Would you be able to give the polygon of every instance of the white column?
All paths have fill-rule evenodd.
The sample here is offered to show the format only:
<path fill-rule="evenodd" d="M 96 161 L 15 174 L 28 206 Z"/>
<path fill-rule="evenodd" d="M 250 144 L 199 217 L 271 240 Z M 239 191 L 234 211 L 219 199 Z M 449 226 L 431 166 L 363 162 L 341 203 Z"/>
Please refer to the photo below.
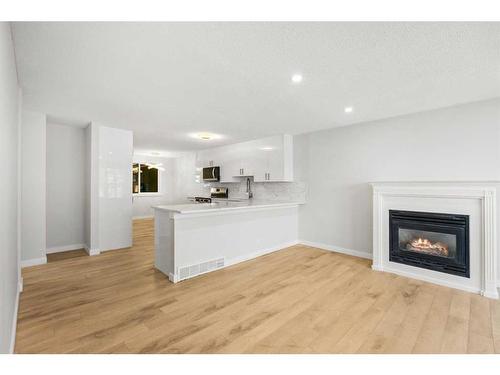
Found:
<path fill-rule="evenodd" d="M 383 211 L 381 206 L 382 202 L 381 195 L 374 186 L 373 189 L 373 255 L 372 270 L 383 271 L 382 262 L 382 245 L 381 241 L 383 240 L 382 229 L 382 217 Z"/>
<path fill-rule="evenodd" d="M 484 228 L 483 233 L 483 244 L 484 248 L 483 263 L 483 282 L 481 294 L 486 297 L 498 299 L 499 297 L 496 282 L 496 269 L 497 265 L 496 258 L 496 249 L 497 245 L 496 236 L 496 195 L 495 190 L 485 190 L 483 201 L 483 224 Z"/>

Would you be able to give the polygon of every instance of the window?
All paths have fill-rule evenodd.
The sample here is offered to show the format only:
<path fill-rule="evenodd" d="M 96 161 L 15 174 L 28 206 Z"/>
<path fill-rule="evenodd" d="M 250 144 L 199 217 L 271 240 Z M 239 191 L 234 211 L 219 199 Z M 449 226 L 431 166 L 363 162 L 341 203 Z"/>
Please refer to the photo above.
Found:
<path fill-rule="evenodd" d="M 159 193 L 159 170 L 165 170 L 161 166 L 161 164 L 143 163 L 134 163 L 132 167 L 132 190 L 133 194 L 146 194 Z"/>

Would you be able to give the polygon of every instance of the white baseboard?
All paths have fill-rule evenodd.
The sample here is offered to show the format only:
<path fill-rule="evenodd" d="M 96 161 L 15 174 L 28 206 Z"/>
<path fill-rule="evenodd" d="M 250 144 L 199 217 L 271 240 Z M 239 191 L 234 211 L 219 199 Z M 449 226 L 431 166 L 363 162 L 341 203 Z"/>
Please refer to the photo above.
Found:
<path fill-rule="evenodd" d="M 233 265 L 256 258 L 265 255 L 281 250 L 294 245 L 298 244 L 298 241 L 291 241 L 286 243 L 285 243 L 265 249 L 261 250 L 248 254 L 238 257 L 230 259 L 229 260 L 225 259 L 225 263 L 223 267 L 217 269 L 212 271 L 201 273 L 197 275 L 183 279 L 183 281 L 192 278 L 208 273 L 226 268 Z M 171 282 L 175 283 L 179 282 L 180 279 L 178 274 L 169 273 L 168 277 Z"/>
<path fill-rule="evenodd" d="M 47 263 L 47 258 L 46 256 L 42 256 L 44 257 L 31 259 L 21 261 L 21 268 L 45 264 Z"/>
<path fill-rule="evenodd" d="M 299 243 L 307 246 L 314 247 L 324 250 L 350 255 L 367 259 L 372 259 L 372 254 L 365 252 L 344 248 L 339 246 L 331 245 L 315 242 L 303 240 L 298 240 Z"/>
<path fill-rule="evenodd" d="M 76 250 L 81 249 L 85 249 L 87 245 L 83 244 L 70 244 L 72 245 L 60 246 L 50 247 L 46 249 L 46 253 L 49 254 L 62 252 Z"/>
<path fill-rule="evenodd" d="M 495 289 L 494 291 L 481 291 L 480 294 L 485 297 L 487 298 L 494 299 L 498 300 L 500 296 L 499 295 L 498 290 Z"/>
<path fill-rule="evenodd" d="M 143 216 L 135 216 L 131 219 L 135 220 L 146 219 L 150 219 L 154 218 L 154 215 L 147 215 Z"/>
<path fill-rule="evenodd" d="M 99 255 L 100 254 L 100 250 L 98 249 L 91 249 L 87 246 L 85 244 L 84 248 L 88 255 L 91 256 Z"/>
<path fill-rule="evenodd" d="M 9 353 L 12 354 L 14 353 L 16 339 L 17 323 L 18 314 L 19 308 L 20 293 L 22 292 L 23 288 L 23 280 L 21 277 L 19 281 L 18 281 L 16 298 L 13 315 L 12 321 L 11 332 L 11 338 L 10 342 Z"/>
<path fill-rule="evenodd" d="M 224 268 L 249 260 L 265 255 L 299 244 L 301 244 L 326 250 L 351 255 L 368 259 L 372 258 L 371 254 L 359 251 L 347 249 L 340 247 L 327 245 L 314 242 L 295 240 L 297 241 L 292 241 L 268 248 L 264 249 L 242 256 L 230 259 L 226 259 L 225 263 Z"/>

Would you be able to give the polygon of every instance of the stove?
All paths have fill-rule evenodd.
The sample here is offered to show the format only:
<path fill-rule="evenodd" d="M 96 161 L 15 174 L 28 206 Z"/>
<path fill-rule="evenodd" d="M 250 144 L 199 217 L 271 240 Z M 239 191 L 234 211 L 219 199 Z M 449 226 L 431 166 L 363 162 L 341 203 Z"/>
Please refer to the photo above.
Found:
<path fill-rule="evenodd" d="M 214 188 L 210 188 L 210 197 L 206 197 L 198 196 L 187 198 L 196 203 L 212 203 L 214 198 L 215 199 L 222 199 L 227 200 L 228 198 L 228 188 L 218 187 Z"/>
<path fill-rule="evenodd" d="M 227 199 L 228 197 L 228 188 L 220 187 L 210 188 L 211 198 L 216 198 Z"/>

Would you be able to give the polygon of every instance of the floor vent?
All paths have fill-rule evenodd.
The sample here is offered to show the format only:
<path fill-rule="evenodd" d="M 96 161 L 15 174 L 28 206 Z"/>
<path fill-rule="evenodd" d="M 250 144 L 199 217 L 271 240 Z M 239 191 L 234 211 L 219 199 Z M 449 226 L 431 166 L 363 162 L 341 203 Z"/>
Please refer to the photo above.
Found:
<path fill-rule="evenodd" d="M 223 268 L 225 263 L 224 258 L 219 258 L 221 259 L 217 259 L 189 266 L 181 267 L 179 269 L 179 281 L 194 277 L 195 276 L 209 272 L 218 269 Z"/>

